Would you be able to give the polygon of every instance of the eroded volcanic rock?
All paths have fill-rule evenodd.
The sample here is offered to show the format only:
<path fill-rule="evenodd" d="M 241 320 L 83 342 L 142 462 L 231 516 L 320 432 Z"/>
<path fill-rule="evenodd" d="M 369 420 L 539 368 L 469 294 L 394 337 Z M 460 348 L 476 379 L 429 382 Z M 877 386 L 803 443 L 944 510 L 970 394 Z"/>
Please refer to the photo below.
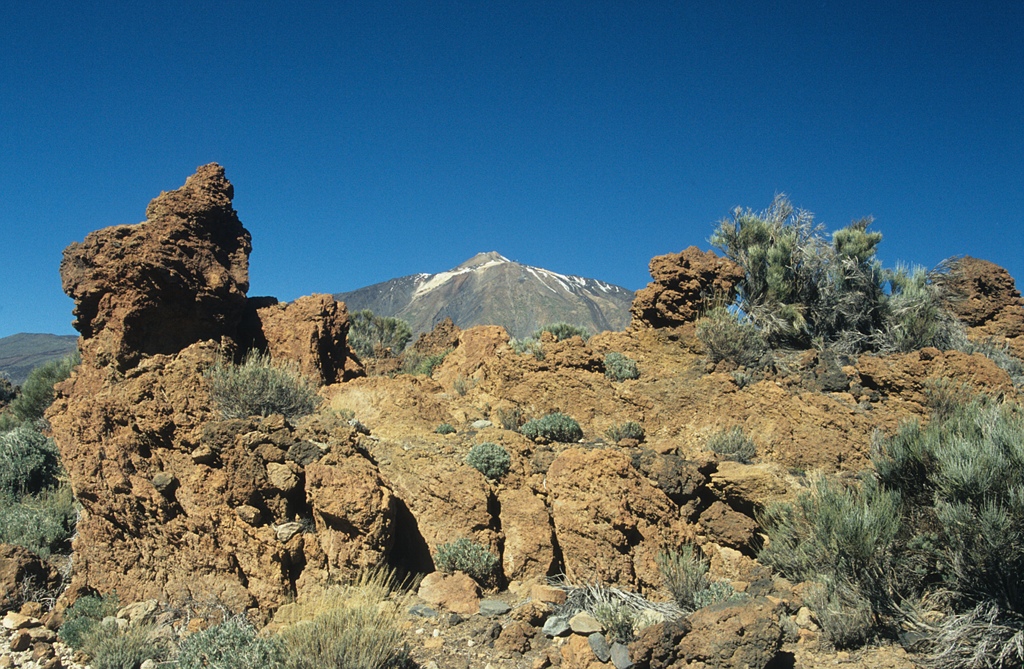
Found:
<path fill-rule="evenodd" d="M 301 372 L 323 384 L 330 384 L 364 375 L 362 365 L 346 346 L 349 321 L 346 306 L 327 294 L 315 294 L 299 298 L 290 303 L 278 303 L 274 298 L 258 298 L 250 300 L 250 309 L 240 334 L 246 348 L 252 347 L 268 351 L 273 359 L 283 359 L 297 362 Z"/>
<path fill-rule="evenodd" d="M 340 417 L 322 414 L 293 425 L 280 416 L 222 421 L 213 406 L 205 370 L 226 350 L 264 349 L 276 360 L 294 361 L 306 375 L 329 384 L 362 372 L 346 345 L 348 321 L 345 306 L 322 294 L 279 305 L 272 297 L 247 301 L 249 238 L 231 205 L 232 187 L 218 164 L 199 167 L 180 190 L 162 194 L 149 205 L 146 222 L 96 231 L 66 249 L 61 273 L 66 291 L 75 299 L 83 361 L 60 387 L 48 417 L 75 495 L 84 507 L 74 547 L 73 591 L 117 592 L 125 603 L 153 599 L 173 604 L 212 599 L 231 610 L 273 611 L 303 587 L 318 586 L 334 576 L 380 563 L 394 541 L 395 498 L 373 464 L 356 447 L 360 434 Z"/>
<path fill-rule="evenodd" d="M 995 338 L 1000 344 L 1003 340 L 1017 358 L 1024 358 L 1024 302 L 1012 276 L 1004 268 L 987 261 L 966 256 L 954 262 L 951 271 L 943 280 L 955 296 L 948 306 L 958 318 L 967 325 L 971 339 Z"/>
<path fill-rule="evenodd" d="M 90 233 L 82 243 L 73 243 L 66 248 L 60 270 L 64 291 L 75 300 L 75 327 L 82 335 L 82 355 L 96 364 L 111 364 L 121 370 L 133 367 L 143 355 L 176 353 L 194 342 L 233 336 L 245 309 L 251 239 L 232 206 L 233 188 L 220 165 L 210 164 L 199 168 L 179 190 L 162 193 L 149 204 L 144 223 L 115 226 Z"/>
<path fill-rule="evenodd" d="M 661 328 L 678 326 L 696 320 L 713 299 L 720 296 L 727 302 L 731 300 L 736 285 L 744 276 L 742 269 L 729 259 L 719 257 L 712 251 L 703 252 L 694 245 L 679 253 L 656 256 L 650 261 L 649 270 L 654 281 L 636 294 L 631 310 L 633 318 L 632 326 Z"/>

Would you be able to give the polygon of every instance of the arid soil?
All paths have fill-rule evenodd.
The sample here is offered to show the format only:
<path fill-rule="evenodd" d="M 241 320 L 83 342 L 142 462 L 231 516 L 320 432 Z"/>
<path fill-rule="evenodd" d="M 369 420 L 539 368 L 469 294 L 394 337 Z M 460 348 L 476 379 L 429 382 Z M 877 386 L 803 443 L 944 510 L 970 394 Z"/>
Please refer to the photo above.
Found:
<path fill-rule="evenodd" d="M 453 613 L 450 605 L 422 600 L 433 613 L 406 617 L 413 656 L 425 667 L 604 667 L 579 633 L 550 639 L 540 629 L 555 608 L 537 597 L 548 576 L 562 575 L 575 585 L 598 582 L 662 602 L 670 599 L 654 561 L 659 552 L 693 541 L 712 559 L 712 574 L 749 595 L 746 603 L 717 607 L 648 629 L 628 650 L 639 667 L 912 667 L 914 660 L 896 645 L 838 654 L 823 647 L 798 585 L 788 584 L 753 559 L 764 540 L 756 515 L 766 502 L 793 497 L 814 470 L 853 474 L 867 467 L 874 432 L 892 434 L 903 420 L 926 420 L 929 395 L 955 390 L 1014 396 L 1009 375 L 984 355 L 928 349 L 901 355 L 845 358 L 812 350 L 781 353 L 768 371 L 707 364 L 692 326 L 709 294 L 727 294 L 741 275 L 732 263 L 694 248 L 652 260 L 653 284 L 638 294 L 629 330 L 542 343 L 543 359 L 515 352 L 502 328 L 484 326 L 462 331 L 447 324 L 417 344 L 423 354 L 453 348 L 432 376 L 368 376 L 346 345 L 346 307 L 321 294 L 283 305 L 270 298 L 247 298 L 249 237 L 231 206 L 232 189 L 219 165 L 202 166 L 182 188 L 155 198 L 143 223 L 100 230 L 65 251 L 63 285 L 75 300 L 82 361 L 47 415 L 82 512 L 74 545 L 74 571 L 62 607 L 82 593 L 117 591 L 123 603 L 153 600 L 170 607 L 207 599 L 266 624 L 283 605 L 383 561 L 411 573 L 433 573 L 436 546 L 460 538 L 473 539 L 501 558 L 497 587 L 469 598 L 504 601 L 511 609 L 503 614 Z M 276 359 L 293 361 L 322 385 L 323 406 L 314 416 L 290 421 L 278 416 L 223 420 L 212 403 L 205 370 L 216 358 L 254 346 Z M 1024 337 L 1024 307 L 1006 271 L 983 261 L 961 261 L 959 312 L 975 337 L 995 337 L 1018 352 Z M 508 428 L 516 415 L 533 419 L 555 410 L 576 418 L 585 434 L 580 443 L 541 443 Z M 712 434 L 739 425 L 758 447 L 752 465 L 724 460 L 706 448 Z M 485 441 L 503 445 L 512 457 L 511 472 L 494 482 L 464 462 L 470 447 Z M 604 358 L 616 351 L 638 362 L 639 378 L 619 382 L 606 377 Z M 605 431 L 628 420 L 642 424 L 646 438 L 612 443 Z M 455 426 L 455 435 L 436 434 L 441 422 Z"/>

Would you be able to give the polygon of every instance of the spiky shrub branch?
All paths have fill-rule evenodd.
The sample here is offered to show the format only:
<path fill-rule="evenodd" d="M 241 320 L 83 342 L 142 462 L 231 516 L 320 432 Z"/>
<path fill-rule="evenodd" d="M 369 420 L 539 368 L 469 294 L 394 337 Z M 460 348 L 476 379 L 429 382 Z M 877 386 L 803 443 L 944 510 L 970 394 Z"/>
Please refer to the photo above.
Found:
<path fill-rule="evenodd" d="M 744 269 L 745 277 L 737 287 L 739 307 L 752 321 L 770 346 L 805 348 L 814 345 L 831 347 L 841 352 L 856 353 L 865 350 L 904 351 L 929 346 L 947 349 L 956 347 L 958 341 L 956 321 L 942 305 L 944 289 L 934 273 L 902 270 L 886 271 L 874 256 L 883 235 L 868 231 L 871 219 L 863 219 L 835 232 L 829 241 L 808 211 L 795 209 L 786 197 L 780 194 L 764 212 L 736 209 L 731 220 L 723 220 L 710 238 L 713 244 Z"/>

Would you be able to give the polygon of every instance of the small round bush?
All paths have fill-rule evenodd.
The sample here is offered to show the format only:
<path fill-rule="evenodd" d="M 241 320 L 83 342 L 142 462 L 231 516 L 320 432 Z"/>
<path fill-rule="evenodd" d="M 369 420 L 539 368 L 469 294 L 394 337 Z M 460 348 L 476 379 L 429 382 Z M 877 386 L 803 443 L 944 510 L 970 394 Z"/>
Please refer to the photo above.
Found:
<path fill-rule="evenodd" d="M 707 448 L 726 460 L 732 460 L 749 465 L 756 454 L 756 444 L 744 432 L 740 426 L 735 426 L 728 430 L 722 430 L 710 436 L 707 444 Z"/>
<path fill-rule="evenodd" d="M 444 435 L 456 433 L 456 429 L 449 423 L 441 423 L 435 430 L 436 433 Z"/>
<path fill-rule="evenodd" d="M 565 414 L 559 412 L 555 412 L 527 422 L 520 429 L 521 434 L 531 439 L 542 438 L 559 442 L 576 442 L 583 438 L 583 433 L 577 421 Z"/>
<path fill-rule="evenodd" d="M 460 538 L 453 542 L 439 545 L 434 556 L 434 562 L 438 570 L 448 573 L 462 571 L 480 583 L 486 583 L 492 579 L 498 565 L 498 558 L 481 545 L 466 538 Z"/>
<path fill-rule="evenodd" d="M 740 366 L 751 367 L 758 367 L 763 356 L 767 349 L 767 345 L 759 330 L 752 322 L 741 318 L 724 307 L 716 307 L 696 323 L 696 336 L 705 347 L 708 360 L 714 364 L 722 360 L 728 360 Z"/>
<path fill-rule="evenodd" d="M 255 628 L 242 616 L 235 616 L 220 624 L 194 634 L 186 638 L 181 644 L 177 661 L 180 669 L 201 669 L 213 667 L 220 669 L 248 669 L 254 667 L 266 669 L 282 666 L 282 648 L 272 639 L 258 638 Z"/>
<path fill-rule="evenodd" d="M 509 471 L 511 463 L 510 455 L 502 445 L 486 442 L 473 446 L 466 458 L 466 462 L 490 479 L 498 479 Z"/>
<path fill-rule="evenodd" d="M 645 438 L 645 433 L 643 428 L 639 423 L 632 421 L 628 421 L 620 425 L 618 424 L 614 425 L 606 431 L 606 436 L 613 442 L 617 442 L 623 439 L 634 439 L 640 442 Z"/>
<path fill-rule="evenodd" d="M 629 379 L 638 379 L 640 374 L 639 370 L 635 361 L 618 352 L 611 352 L 606 355 L 604 360 L 606 377 L 614 381 L 623 381 Z"/>
<path fill-rule="evenodd" d="M 62 641 L 75 650 L 80 650 L 84 648 L 88 637 L 105 617 L 114 615 L 118 609 L 119 603 L 116 593 L 110 593 L 102 597 L 93 595 L 86 595 L 78 598 L 65 613 L 64 622 L 59 629 L 58 636 Z"/>
<path fill-rule="evenodd" d="M 269 355 L 255 350 L 248 353 L 241 364 L 234 365 L 221 359 L 207 370 L 206 376 L 210 383 L 211 398 L 225 419 L 280 414 L 288 418 L 301 417 L 312 413 L 320 403 L 316 385 L 313 381 L 301 375 L 295 367 L 273 362 Z"/>

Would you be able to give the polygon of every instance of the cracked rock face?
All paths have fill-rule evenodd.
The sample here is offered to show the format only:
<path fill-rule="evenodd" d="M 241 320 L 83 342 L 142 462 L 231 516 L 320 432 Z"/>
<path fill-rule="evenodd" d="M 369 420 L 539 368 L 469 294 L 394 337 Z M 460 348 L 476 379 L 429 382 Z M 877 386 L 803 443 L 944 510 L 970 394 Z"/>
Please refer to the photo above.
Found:
<path fill-rule="evenodd" d="M 653 257 L 648 268 L 654 281 L 636 294 L 631 310 L 633 318 L 632 326 L 657 328 L 674 327 L 695 321 L 707 305 L 718 296 L 731 298 L 736 285 L 743 277 L 743 271 L 737 264 L 726 258 L 719 257 L 712 251 L 703 252 L 694 245 L 677 254 L 669 254 Z"/>
<path fill-rule="evenodd" d="M 234 336 L 246 306 L 250 237 L 232 206 L 233 188 L 220 165 L 210 164 L 199 168 L 179 190 L 162 193 L 148 205 L 143 223 L 110 227 L 90 233 L 81 243 L 73 243 L 66 248 L 60 270 L 64 291 L 76 301 L 74 326 L 82 335 L 83 356 L 100 365 L 112 365 L 121 371 L 131 368 L 145 355 L 175 353 L 195 342 Z"/>

